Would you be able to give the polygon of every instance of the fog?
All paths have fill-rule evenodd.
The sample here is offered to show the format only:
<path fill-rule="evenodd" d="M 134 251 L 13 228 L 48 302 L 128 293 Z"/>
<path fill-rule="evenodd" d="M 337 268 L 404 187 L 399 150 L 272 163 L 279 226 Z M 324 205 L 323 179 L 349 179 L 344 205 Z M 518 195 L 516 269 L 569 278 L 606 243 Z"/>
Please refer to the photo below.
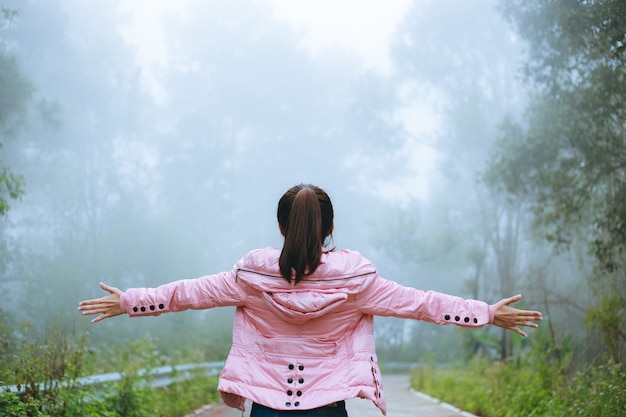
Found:
<path fill-rule="evenodd" d="M 213 346 L 212 334 L 229 334 L 217 328 L 227 322 L 233 311 L 184 313 L 156 319 L 112 320 L 90 327 L 75 309 L 79 299 L 100 296 L 99 281 L 124 289 L 131 286 L 153 286 L 176 279 L 196 277 L 227 270 L 250 249 L 282 245 L 275 214 L 278 198 L 291 186 L 301 182 L 319 185 L 330 194 L 336 211 L 334 246 L 357 250 L 375 263 L 384 277 L 406 284 L 496 302 L 504 290 L 515 294 L 529 285 L 521 278 L 502 288 L 496 259 L 484 238 L 502 203 L 493 201 L 479 179 L 504 115 L 521 113 L 527 96 L 518 72 L 525 49 L 490 1 L 347 2 L 341 9 L 330 3 L 312 3 L 240 0 L 135 2 L 82 0 L 3 1 L 4 7 L 20 13 L 1 28 L 5 53 L 15 57 L 32 90 L 33 105 L 16 126 L 18 133 L 4 140 L 3 161 L 23 177 L 25 193 L 1 220 L 3 263 L 0 285 L 9 296 L 2 309 L 15 318 L 41 323 L 57 318 L 89 329 L 95 342 L 109 340 L 112 328 L 121 340 L 149 333 L 165 340 L 173 334 Z M 438 351 L 428 335 L 438 333 L 438 342 L 460 339 L 456 329 L 377 320 L 378 343 L 396 346 L 408 337 L 419 341 L 414 353 Z M 415 326 L 420 326 L 420 335 L 410 336 Z"/>

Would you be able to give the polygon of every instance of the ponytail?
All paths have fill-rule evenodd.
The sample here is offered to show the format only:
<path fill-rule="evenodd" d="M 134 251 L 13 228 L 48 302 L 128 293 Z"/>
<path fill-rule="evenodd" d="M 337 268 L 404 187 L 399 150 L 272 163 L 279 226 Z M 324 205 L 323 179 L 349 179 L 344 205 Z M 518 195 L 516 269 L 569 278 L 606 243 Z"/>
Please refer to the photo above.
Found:
<path fill-rule="evenodd" d="M 279 260 L 280 273 L 289 283 L 293 278 L 297 284 L 305 275 L 313 273 L 320 264 L 324 241 L 327 236 L 332 233 L 333 213 L 332 205 L 328 196 L 323 190 L 315 186 L 302 184 L 291 188 L 285 193 L 279 202 L 277 217 L 284 237 L 284 243 Z"/>

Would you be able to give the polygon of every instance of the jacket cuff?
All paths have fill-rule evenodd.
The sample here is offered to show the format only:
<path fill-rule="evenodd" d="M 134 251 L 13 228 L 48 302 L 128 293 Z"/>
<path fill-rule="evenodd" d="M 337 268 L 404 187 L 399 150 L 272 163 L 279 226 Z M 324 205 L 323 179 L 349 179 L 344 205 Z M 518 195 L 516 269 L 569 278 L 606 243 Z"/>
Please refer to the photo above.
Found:
<path fill-rule="evenodd" d="M 123 313 L 128 314 L 129 314 L 127 295 L 126 292 L 122 292 L 120 296 L 120 308 Z"/>
<path fill-rule="evenodd" d="M 493 324 L 495 316 L 495 306 L 493 305 L 489 305 L 488 308 L 489 319 L 488 324 Z"/>
<path fill-rule="evenodd" d="M 131 317 L 140 316 L 156 316 L 169 311 L 169 306 L 167 306 L 165 302 L 158 302 L 156 301 L 146 293 L 145 289 L 131 288 L 121 294 L 120 299 L 120 307 L 123 312 L 130 315 Z"/>

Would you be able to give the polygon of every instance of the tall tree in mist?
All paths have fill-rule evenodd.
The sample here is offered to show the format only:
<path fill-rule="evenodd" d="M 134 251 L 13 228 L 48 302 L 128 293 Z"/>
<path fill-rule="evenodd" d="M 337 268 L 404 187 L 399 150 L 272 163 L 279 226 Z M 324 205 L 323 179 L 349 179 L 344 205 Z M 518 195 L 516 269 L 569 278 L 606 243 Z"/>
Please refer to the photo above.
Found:
<path fill-rule="evenodd" d="M 29 186 L 29 192 L 19 210 L 12 214 L 4 239 L 14 238 L 12 249 L 15 253 L 7 280 L 11 280 L 14 293 L 29 294 L 31 301 L 30 308 L 22 318 L 36 320 L 40 317 L 69 316 L 72 312 L 63 308 L 73 302 L 69 297 L 79 291 L 88 276 L 103 279 L 123 263 L 121 256 L 115 261 L 107 257 L 117 245 L 111 244 L 107 221 L 122 198 L 114 152 L 115 141 L 131 134 L 122 124 L 130 117 L 129 110 L 135 106 L 122 104 L 133 99 L 127 92 L 134 73 L 124 72 L 128 67 L 128 58 L 114 52 L 119 40 L 106 37 L 110 32 L 94 25 L 79 27 L 69 24 L 69 17 L 57 2 L 31 2 L 20 2 L 19 21 L 12 33 L 16 57 L 24 71 L 37 87 L 37 94 L 48 103 L 57 103 L 61 125 L 55 131 L 42 124 L 32 125 L 13 149 L 12 165 L 22 173 Z M 107 12 L 98 13 L 99 22 L 106 26 Z"/>
<path fill-rule="evenodd" d="M 503 188 L 512 195 L 527 201 L 538 225 L 557 246 L 565 247 L 575 241 L 587 242 L 597 264 L 593 287 L 598 303 L 588 314 L 589 324 L 603 330 L 607 346 L 615 359 L 623 361 L 626 356 L 626 214 L 626 62 L 626 3 L 619 0 L 602 2 L 527 0 L 502 2 L 502 10 L 529 45 L 529 55 L 525 70 L 528 82 L 536 91 L 523 120 L 509 119 L 504 125 L 498 149 L 491 163 L 491 183 Z"/>
<path fill-rule="evenodd" d="M 19 12 L 2 7 L 0 19 L 0 151 L 2 151 L 3 145 L 7 140 L 15 140 L 18 132 L 26 122 L 28 110 L 33 100 L 33 88 L 31 84 L 23 74 L 19 65 L 11 53 L 11 44 L 3 33 L 10 30 L 14 19 Z M 24 192 L 22 178 L 6 165 L 6 155 L 0 159 L 0 216 L 5 215 L 9 208 L 9 200 L 19 198 Z"/>
<path fill-rule="evenodd" d="M 479 175 L 496 136 L 496 126 L 507 111 L 514 112 L 524 104 L 525 94 L 515 77 L 521 56 L 519 45 L 506 24 L 498 15 L 493 2 L 450 2 L 417 3 L 401 28 L 393 55 L 398 66 L 397 89 L 403 93 L 397 95 L 397 107 L 410 109 L 425 102 L 434 103 L 433 114 L 440 119 L 439 126 L 432 132 L 414 134 L 409 128 L 402 133 L 406 141 L 420 142 L 434 148 L 439 156 L 440 181 L 434 183 L 429 203 L 415 203 L 406 210 L 406 216 L 413 216 L 424 223 L 417 228 L 421 232 L 406 238 L 422 242 L 406 246 L 407 250 L 400 255 L 405 259 L 421 259 L 430 254 L 439 254 L 442 274 L 449 280 L 451 275 L 470 279 L 467 295 L 493 301 L 522 289 L 525 277 L 520 273 L 519 260 L 522 249 L 520 227 L 524 220 L 523 213 L 490 193 L 479 180 Z M 470 339 L 470 352 L 475 352 L 482 343 L 491 348 L 499 348 L 499 355 L 505 358 L 511 355 L 511 341 L 509 332 L 501 332 L 501 342 L 493 344 L 482 332 L 466 332 L 462 337 Z M 422 261 L 420 268 L 427 272 L 428 264 Z M 449 290 L 459 292 L 460 286 L 457 280 L 457 287 Z"/>
<path fill-rule="evenodd" d="M 52 132 L 58 124 L 58 104 L 53 100 L 49 100 L 36 88 L 37 84 L 19 57 L 25 46 L 20 40 L 18 34 L 23 28 L 19 9 L 2 7 L 0 19 L 0 216 L 4 216 L 0 226 L 0 282 L 16 280 L 4 272 L 9 270 L 14 271 L 15 264 L 21 255 L 19 248 L 19 233 L 13 233 L 15 222 L 14 218 L 8 214 L 10 199 L 19 199 L 25 195 L 27 188 L 32 191 L 32 184 L 28 185 L 27 175 L 28 169 L 21 161 L 22 154 L 32 150 L 30 137 L 33 131 L 40 129 Z M 17 217 L 24 206 L 20 204 L 16 210 Z"/>

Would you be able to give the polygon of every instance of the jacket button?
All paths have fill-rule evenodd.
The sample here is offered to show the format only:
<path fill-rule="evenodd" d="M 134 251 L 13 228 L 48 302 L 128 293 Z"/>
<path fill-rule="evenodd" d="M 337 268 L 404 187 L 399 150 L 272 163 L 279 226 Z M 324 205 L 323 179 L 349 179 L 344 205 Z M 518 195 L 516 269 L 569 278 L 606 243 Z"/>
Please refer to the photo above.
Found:
<path fill-rule="evenodd" d="M 305 370 L 304 369 L 304 365 L 299 365 L 298 369 L 301 371 Z"/>
<path fill-rule="evenodd" d="M 287 393 L 288 396 L 291 396 L 293 394 L 292 390 L 288 390 Z"/>
<path fill-rule="evenodd" d="M 464 320 L 464 322 L 468 323 L 470 320 L 470 318 L 469 317 L 465 317 Z"/>
<path fill-rule="evenodd" d="M 293 383 L 293 378 L 288 378 L 287 381 L 289 384 Z"/>
<path fill-rule="evenodd" d="M 146 310 L 144 306 L 143 306 L 139 309 L 143 312 L 145 312 L 145 310 Z"/>
<path fill-rule="evenodd" d="M 301 385 L 304 381 L 304 379 L 303 378 L 299 378 L 298 381 Z"/>
<path fill-rule="evenodd" d="M 455 317 L 455 321 L 458 321 L 456 322 L 460 321 L 460 317 L 458 315 L 456 316 Z"/>
<path fill-rule="evenodd" d="M 136 312 L 138 311 L 138 309 L 135 305 L 135 307 L 133 307 L 133 311 Z"/>
<path fill-rule="evenodd" d="M 295 407 L 296 405 L 296 407 L 300 405 L 300 404 L 297 400 L 294 404 Z"/>
<path fill-rule="evenodd" d="M 160 303 L 162 304 L 159 304 L 158 308 L 160 309 L 164 309 L 164 304 Z"/>
<path fill-rule="evenodd" d="M 297 391 L 296 394 L 298 396 L 302 396 L 302 392 L 301 391 Z"/>
<path fill-rule="evenodd" d="M 294 369 L 294 365 L 293 364 L 289 364 L 288 366 L 289 370 L 293 370 Z"/>
<path fill-rule="evenodd" d="M 149 307 L 151 311 L 155 310 L 155 306 L 154 305 L 150 305 Z"/>
<path fill-rule="evenodd" d="M 291 402 L 287 402 L 284 404 L 288 407 L 292 406 L 291 405 Z"/>
<path fill-rule="evenodd" d="M 444 316 L 445 320 L 450 320 L 450 315 L 447 314 Z"/>
<path fill-rule="evenodd" d="M 473 319 L 474 323 L 478 323 L 478 322 L 477 318 L 475 318 Z"/>

